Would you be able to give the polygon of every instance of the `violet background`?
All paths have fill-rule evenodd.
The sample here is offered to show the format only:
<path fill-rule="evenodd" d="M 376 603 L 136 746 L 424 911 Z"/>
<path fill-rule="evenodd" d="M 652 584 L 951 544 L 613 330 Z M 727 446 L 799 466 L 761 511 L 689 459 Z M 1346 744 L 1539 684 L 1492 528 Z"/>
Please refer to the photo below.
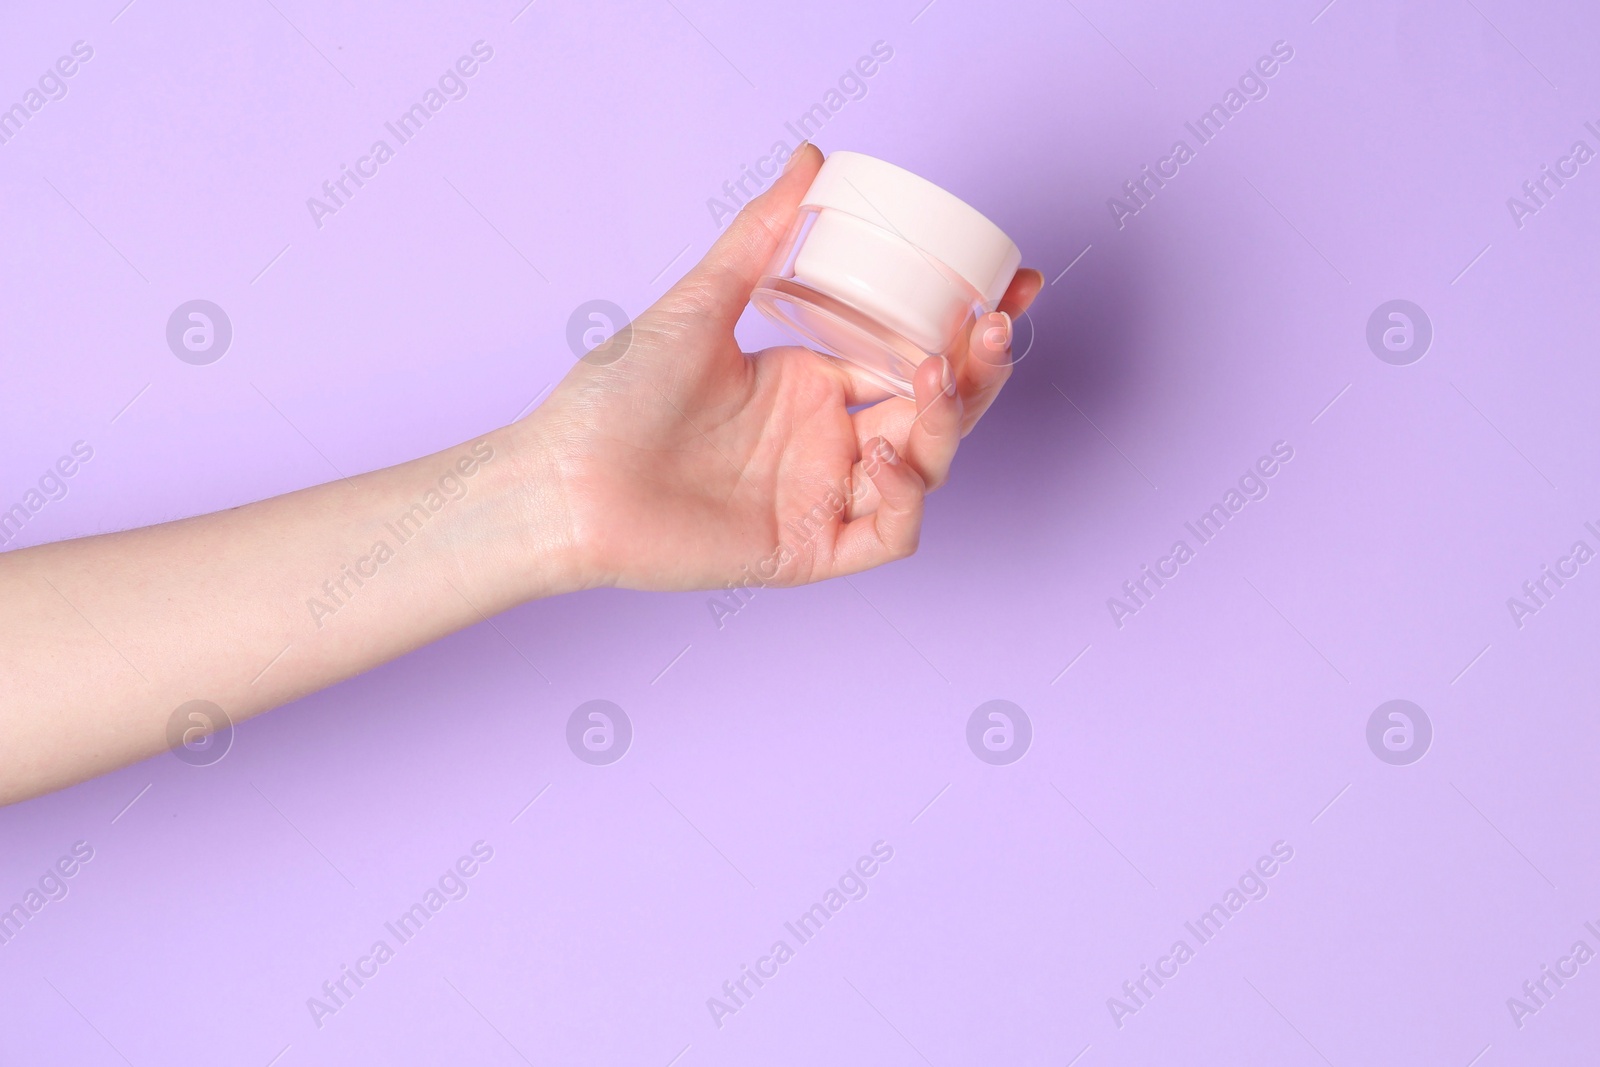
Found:
<path fill-rule="evenodd" d="M 1518 630 L 1505 602 L 1600 519 L 1596 282 L 1600 184 L 1590 165 L 1519 231 L 1505 201 L 1600 119 L 1599 21 L 1584 5 L 1479 0 L 992 3 L 480 0 L 457 4 L 92 2 L 0 5 L 0 99 L 9 104 L 78 39 L 96 54 L 0 154 L 0 507 L 9 507 L 79 438 L 96 454 L 17 543 L 36 543 L 209 511 L 412 457 L 505 423 L 567 369 L 567 316 L 591 298 L 641 311 L 718 233 L 706 204 L 881 39 L 895 55 L 815 139 L 906 165 L 980 206 L 1052 281 L 1030 316 L 1038 339 L 930 507 L 918 556 L 853 580 L 760 595 L 719 631 L 704 596 L 598 592 L 531 604 L 240 728 L 225 760 L 201 769 L 164 756 L 0 813 L 0 902 L 10 904 L 78 839 L 96 856 L 0 955 L 0 1062 L 97 1064 L 592 1063 L 1483 1064 L 1574 1062 L 1600 1045 L 1600 978 L 1589 965 L 1519 1031 L 1505 1002 L 1600 920 L 1595 653 L 1600 583 L 1592 564 Z M 320 232 L 304 203 L 479 38 L 495 58 Z M 1120 630 L 1105 602 L 1280 439 L 1295 457 L 1210 546 Z M 1105 203 L 1279 39 L 1295 57 L 1150 205 L 1119 231 Z M 495 858 L 321 1030 L 305 1004 L 479 838 Z M 895 858 L 721 1030 L 705 1005 L 879 839 Z M 1120 1030 L 1106 1004 L 1279 839 L 1295 858 Z M 172 308 L 200 296 L 224 307 L 236 334 L 224 359 L 200 368 L 173 359 L 163 335 Z M 1420 363 L 1388 366 L 1365 346 L 1368 314 L 1396 296 L 1425 307 L 1437 335 Z M 617 701 L 636 733 L 620 763 L 589 767 L 565 746 L 566 716 L 591 697 Z M 1420 763 L 1390 767 L 1366 747 L 1367 716 L 1397 696 L 1424 707 L 1436 734 Z M 966 747 L 968 714 L 996 697 L 1025 708 L 1035 737 L 1019 763 L 989 767 Z M 751 314 L 742 327 L 755 347 L 779 337 Z"/>

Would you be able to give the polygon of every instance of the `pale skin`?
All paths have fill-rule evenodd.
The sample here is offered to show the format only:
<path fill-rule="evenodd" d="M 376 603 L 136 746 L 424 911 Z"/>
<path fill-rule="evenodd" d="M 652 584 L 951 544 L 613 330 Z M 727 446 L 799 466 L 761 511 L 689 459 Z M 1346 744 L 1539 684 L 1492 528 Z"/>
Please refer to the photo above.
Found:
<path fill-rule="evenodd" d="M 770 189 L 746 206 L 699 264 L 634 321 L 626 352 L 609 364 L 578 361 L 546 401 L 526 418 L 434 455 L 214 514 L 0 554 L 0 780 L 0 805 L 36 796 L 150 756 L 168 746 L 168 718 L 190 700 L 212 701 L 235 723 L 352 676 L 528 600 L 599 586 L 649 590 L 719 589 L 757 573 L 766 586 L 796 585 L 858 572 L 910 555 L 917 546 L 926 494 L 945 482 L 958 446 L 1010 376 L 1011 320 L 1032 302 L 1044 281 L 1036 270 L 1019 271 L 995 314 L 978 321 L 964 352 L 928 359 L 915 373 L 915 400 L 893 396 L 851 368 L 797 347 L 742 353 L 733 327 L 823 157 L 806 145 Z M 810 514 L 804 539 L 789 524 Z M 392 550 L 380 563 L 372 550 L 380 540 Z M 768 578 L 778 547 L 790 547 Z"/>

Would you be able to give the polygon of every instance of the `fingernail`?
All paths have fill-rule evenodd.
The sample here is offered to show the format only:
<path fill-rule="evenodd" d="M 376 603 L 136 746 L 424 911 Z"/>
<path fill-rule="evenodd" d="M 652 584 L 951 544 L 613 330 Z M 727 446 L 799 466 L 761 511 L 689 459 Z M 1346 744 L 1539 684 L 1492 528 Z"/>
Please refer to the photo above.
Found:
<path fill-rule="evenodd" d="M 957 392 L 951 364 L 948 358 L 940 355 L 941 382 L 944 393 L 948 396 L 952 396 Z"/>
<path fill-rule="evenodd" d="M 800 143 L 791 154 L 789 158 L 784 165 L 782 173 L 788 173 L 793 167 L 798 158 L 810 143 L 808 140 Z"/>
<path fill-rule="evenodd" d="M 986 359 L 988 356 L 1003 357 L 1010 347 L 1012 331 L 1009 316 L 1002 312 L 994 312 L 986 316 L 986 324 L 982 333 L 982 348 Z"/>

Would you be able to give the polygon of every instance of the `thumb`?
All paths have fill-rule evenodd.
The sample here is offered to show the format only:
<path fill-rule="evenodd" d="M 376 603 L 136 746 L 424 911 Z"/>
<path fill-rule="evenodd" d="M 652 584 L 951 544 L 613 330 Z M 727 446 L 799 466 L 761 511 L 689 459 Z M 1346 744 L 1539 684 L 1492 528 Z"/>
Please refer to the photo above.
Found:
<path fill-rule="evenodd" d="M 755 286 L 791 225 L 800 203 L 822 163 L 822 152 L 806 141 L 796 151 L 777 180 L 761 194 L 747 203 L 702 259 L 663 296 L 663 303 L 675 311 L 699 314 L 731 329 L 742 313 Z"/>

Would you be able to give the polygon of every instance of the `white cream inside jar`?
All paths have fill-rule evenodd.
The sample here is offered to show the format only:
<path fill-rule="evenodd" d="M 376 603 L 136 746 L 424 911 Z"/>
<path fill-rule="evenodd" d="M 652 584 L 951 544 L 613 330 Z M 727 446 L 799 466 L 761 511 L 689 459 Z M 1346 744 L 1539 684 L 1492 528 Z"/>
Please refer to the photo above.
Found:
<path fill-rule="evenodd" d="M 977 210 L 927 180 L 881 160 L 851 152 L 836 152 L 826 160 L 801 202 L 799 214 L 753 294 L 752 303 L 767 316 L 822 353 L 859 366 L 893 393 L 911 397 L 914 369 L 932 355 L 957 356 L 977 318 L 994 310 L 1020 264 L 1020 252 L 1010 238 Z"/>

